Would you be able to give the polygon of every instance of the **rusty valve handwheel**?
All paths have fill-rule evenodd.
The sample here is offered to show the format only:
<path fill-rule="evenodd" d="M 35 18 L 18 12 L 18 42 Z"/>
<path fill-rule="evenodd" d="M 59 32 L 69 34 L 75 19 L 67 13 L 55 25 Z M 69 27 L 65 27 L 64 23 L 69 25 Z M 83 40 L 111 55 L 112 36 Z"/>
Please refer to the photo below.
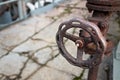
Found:
<path fill-rule="evenodd" d="M 106 41 L 99 29 L 98 26 L 97 26 L 93 23 L 86 21 L 85 21 L 81 19 L 73 19 L 69 21 L 67 21 L 63 23 L 59 26 L 59 29 L 57 33 L 56 38 L 57 44 L 61 54 L 67 59 L 67 61 L 76 66 L 82 67 L 85 68 L 90 68 L 94 65 L 98 65 L 96 64 L 100 63 L 98 58 L 100 58 L 105 51 L 106 49 Z M 77 45 L 77 58 L 74 57 L 70 55 L 68 51 L 67 51 L 65 47 L 63 37 L 64 39 L 64 37 L 71 40 L 72 41 Z M 80 36 L 77 36 L 67 33 L 67 29 L 68 30 L 72 28 L 79 28 L 84 32 L 88 33 L 89 35 L 89 37 L 85 37 L 84 35 L 84 37 L 79 35 Z M 83 55 L 83 53 L 88 53 L 89 55 L 90 53 L 91 57 L 89 59 L 85 60 L 82 59 Z M 88 50 L 85 49 L 87 49 L 89 44 L 93 44 L 95 47 L 93 51 L 92 50 L 89 54 L 89 52 Z M 92 54 L 91 52 L 92 52 L 94 53 Z"/>

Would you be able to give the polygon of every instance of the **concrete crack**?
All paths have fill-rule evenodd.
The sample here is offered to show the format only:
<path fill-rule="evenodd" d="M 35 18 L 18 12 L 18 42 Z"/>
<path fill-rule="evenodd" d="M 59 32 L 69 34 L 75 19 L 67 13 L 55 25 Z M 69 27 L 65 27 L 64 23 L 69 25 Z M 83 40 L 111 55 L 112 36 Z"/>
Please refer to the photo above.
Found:
<path fill-rule="evenodd" d="M 34 36 L 38 34 L 40 32 L 46 28 L 50 25 L 54 23 L 56 21 L 54 21 L 52 22 L 44 27 L 45 28 L 40 29 L 39 31 L 35 33 L 31 36 L 27 38 L 27 39 L 16 45 L 11 48 L 8 52 L 8 53 L 5 54 L 0 57 L 0 59 L 7 55 L 15 48 L 20 45 L 24 43 L 30 39 Z"/>
<path fill-rule="evenodd" d="M 31 77 L 41 69 L 45 66 L 46 66 L 47 63 L 52 60 L 58 56 L 60 55 L 58 53 L 55 57 L 54 55 L 54 58 L 49 59 L 46 63 L 39 67 L 31 74 L 26 78 L 24 79 L 27 80 Z"/>

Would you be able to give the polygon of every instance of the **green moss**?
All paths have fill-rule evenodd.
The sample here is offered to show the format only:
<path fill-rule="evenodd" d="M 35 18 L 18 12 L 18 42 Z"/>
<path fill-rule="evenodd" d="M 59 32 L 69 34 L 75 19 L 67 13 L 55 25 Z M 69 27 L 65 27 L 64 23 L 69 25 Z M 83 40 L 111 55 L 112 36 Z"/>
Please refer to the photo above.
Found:
<path fill-rule="evenodd" d="M 81 72 L 80 76 L 75 77 L 73 80 L 82 80 L 82 78 L 85 72 L 85 69 Z"/>
<path fill-rule="evenodd" d="M 70 7 L 68 7 L 65 9 L 65 13 L 68 14 L 72 13 L 71 9 L 72 10 Z"/>

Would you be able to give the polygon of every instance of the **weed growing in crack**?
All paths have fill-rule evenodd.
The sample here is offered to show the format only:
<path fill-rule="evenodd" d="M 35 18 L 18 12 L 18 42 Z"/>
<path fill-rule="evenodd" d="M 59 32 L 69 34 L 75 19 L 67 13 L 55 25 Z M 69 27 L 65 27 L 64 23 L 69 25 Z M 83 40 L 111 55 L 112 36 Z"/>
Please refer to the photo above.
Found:
<path fill-rule="evenodd" d="M 80 75 L 81 76 L 77 76 L 72 80 L 82 80 L 82 78 L 85 72 L 85 69 L 83 69 Z"/>

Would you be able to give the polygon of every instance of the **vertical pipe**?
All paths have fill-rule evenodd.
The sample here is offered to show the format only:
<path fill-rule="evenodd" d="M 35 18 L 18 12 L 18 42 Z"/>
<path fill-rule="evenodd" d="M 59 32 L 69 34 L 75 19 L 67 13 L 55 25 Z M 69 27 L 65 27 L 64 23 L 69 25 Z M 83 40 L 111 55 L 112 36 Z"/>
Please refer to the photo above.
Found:
<path fill-rule="evenodd" d="M 102 55 L 101 55 L 98 60 L 99 60 L 99 64 L 95 66 L 93 66 L 93 67 L 89 69 L 88 78 L 88 80 L 97 80 L 97 78 L 99 66 L 102 60 Z M 108 20 L 110 16 L 111 12 L 107 12 L 99 11 L 94 10 L 92 17 L 95 18 L 101 19 L 104 20 Z M 102 22 L 98 20 L 97 22 L 97 20 L 93 21 L 90 20 L 90 19 L 88 20 L 96 24 L 99 28 L 103 27 L 103 25 L 99 25 L 98 23 Z M 106 25 L 104 29 L 106 29 L 110 26 L 107 25 L 107 27 Z M 103 32 L 105 30 L 100 29 L 103 34 Z M 105 34 L 104 37 L 106 34 L 105 32 Z M 104 53 L 99 53 L 102 54 Z M 106 32 L 107 32 L 107 31 L 106 30 Z"/>
<path fill-rule="evenodd" d="M 97 80 L 97 77 L 99 66 L 98 64 L 97 66 L 95 66 L 89 69 L 88 78 L 88 80 Z"/>
<path fill-rule="evenodd" d="M 23 19 L 24 17 L 22 6 L 22 0 L 18 0 L 18 10 L 20 19 Z"/>

